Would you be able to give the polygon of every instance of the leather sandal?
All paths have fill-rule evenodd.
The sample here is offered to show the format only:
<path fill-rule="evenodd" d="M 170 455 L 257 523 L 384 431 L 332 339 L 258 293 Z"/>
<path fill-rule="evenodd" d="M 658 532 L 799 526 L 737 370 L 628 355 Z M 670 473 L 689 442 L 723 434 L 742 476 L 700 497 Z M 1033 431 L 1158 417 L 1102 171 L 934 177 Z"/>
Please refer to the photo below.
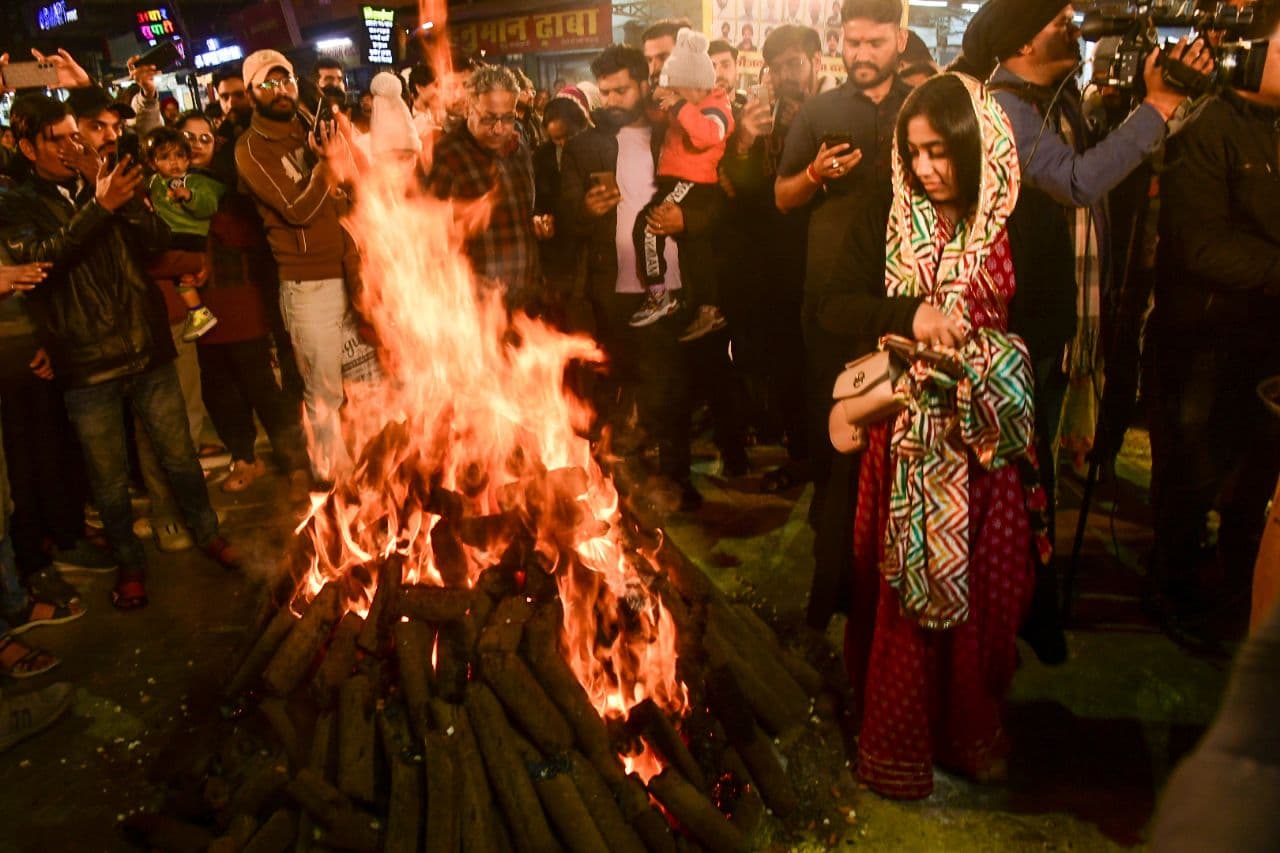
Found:
<path fill-rule="evenodd" d="M 11 625 L 9 635 L 15 636 L 37 627 L 67 623 L 78 619 L 84 615 L 85 609 L 78 601 L 65 604 L 30 595 L 27 605 L 7 620 Z"/>
<path fill-rule="evenodd" d="M 26 646 L 11 633 L 0 638 L 0 674 L 15 679 L 24 679 L 39 676 L 57 667 L 62 662 L 59 658 L 45 650 Z M 9 657 L 8 663 L 4 660 Z"/>

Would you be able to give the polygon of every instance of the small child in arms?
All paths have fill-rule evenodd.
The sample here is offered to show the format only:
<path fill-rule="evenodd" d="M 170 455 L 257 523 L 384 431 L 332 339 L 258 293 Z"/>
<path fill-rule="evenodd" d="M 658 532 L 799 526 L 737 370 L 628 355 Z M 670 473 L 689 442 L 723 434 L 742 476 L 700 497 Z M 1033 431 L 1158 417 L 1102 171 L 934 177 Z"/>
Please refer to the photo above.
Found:
<path fill-rule="evenodd" d="M 687 28 L 678 32 L 674 49 L 664 66 L 653 98 L 667 113 L 669 122 L 658 161 L 655 199 L 638 214 L 633 232 L 639 275 L 648 290 L 646 300 L 629 321 L 633 327 L 648 326 L 679 309 L 679 303 L 666 286 L 665 235 L 650 230 L 648 216 L 668 204 L 679 205 L 688 225 L 688 213 L 707 211 L 719 203 L 718 166 L 734 127 L 732 109 L 727 95 L 715 86 L 715 70 L 708 53 L 708 37 Z M 709 235 L 691 236 L 687 229 L 675 237 L 678 244 L 681 282 L 691 306 L 697 307 L 692 321 L 679 338 L 684 342 L 724 327 L 725 319 L 718 307 L 717 269 Z"/>
<path fill-rule="evenodd" d="M 182 276 L 201 277 L 205 268 L 210 220 L 216 212 L 225 188 L 221 183 L 203 174 L 190 172 L 191 148 L 186 138 L 177 130 L 161 126 L 146 137 L 146 155 L 151 174 L 148 184 L 148 192 L 157 215 L 170 226 L 173 238 L 161 264 L 174 283 L 175 288 L 188 310 L 182 334 L 183 341 L 193 342 L 213 328 L 218 322 L 217 317 L 203 304 L 196 288 L 175 284 Z"/>

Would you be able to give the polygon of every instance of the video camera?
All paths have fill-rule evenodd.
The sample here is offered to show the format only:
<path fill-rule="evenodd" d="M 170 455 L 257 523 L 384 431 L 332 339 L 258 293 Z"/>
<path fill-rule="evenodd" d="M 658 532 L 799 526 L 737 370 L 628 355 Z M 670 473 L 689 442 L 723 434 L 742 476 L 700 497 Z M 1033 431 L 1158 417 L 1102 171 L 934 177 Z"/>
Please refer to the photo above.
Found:
<path fill-rule="evenodd" d="M 1240 37 L 1254 25 L 1254 9 L 1250 6 L 1237 7 L 1221 3 L 1209 8 L 1200 8 L 1190 0 L 1132 0 L 1128 2 L 1102 2 L 1086 13 L 1080 33 L 1086 41 L 1097 42 L 1092 80 L 1095 85 L 1115 88 L 1133 94 L 1141 85 L 1145 58 L 1154 48 L 1161 47 L 1160 64 L 1164 81 L 1172 87 L 1192 95 L 1204 94 L 1217 88 L 1232 88 L 1255 92 L 1261 87 L 1269 39 L 1244 40 Z M 1183 63 L 1168 59 L 1167 52 L 1174 42 L 1170 41 L 1161 46 L 1158 40 L 1160 27 L 1185 29 L 1199 39 L 1214 31 L 1223 33 L 1222 41 L 1211 47 L 1215 70 L 1208 75 L 1198 73 Z"/>

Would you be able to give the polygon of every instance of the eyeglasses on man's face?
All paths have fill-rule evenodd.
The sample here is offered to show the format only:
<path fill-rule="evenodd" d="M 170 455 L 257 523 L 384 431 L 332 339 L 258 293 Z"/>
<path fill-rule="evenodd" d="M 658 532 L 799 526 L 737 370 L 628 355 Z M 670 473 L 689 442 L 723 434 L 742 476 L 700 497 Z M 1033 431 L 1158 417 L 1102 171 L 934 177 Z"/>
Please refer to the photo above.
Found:
<path fill-rule="evenodd" d="M 517 115 L 513 112 L 501 115 L 496 115 L 485 113 L 478 114 L 478 121 L 481 126 L 487 129 L 491 129 L 500 124 L 512 126 L 516 125 Z"/>
<path fill-rule="evenodd" d="M 296 85 L 297 81 L 296 77 L 291 75 L 280 78 L 269 78 L 258 84 L 258 88 L 263 91 L 270 92 L 279 89 Z"/>
<path fill-rule="evenodd" d="M 196 133 L 188 131 L 183 131 L 183 135 L 189 142 L 193 143 L 198 142 L 204 145 L 208 145 L 213 143 L 214 139 L 213 135 L 209 133 Z"/>

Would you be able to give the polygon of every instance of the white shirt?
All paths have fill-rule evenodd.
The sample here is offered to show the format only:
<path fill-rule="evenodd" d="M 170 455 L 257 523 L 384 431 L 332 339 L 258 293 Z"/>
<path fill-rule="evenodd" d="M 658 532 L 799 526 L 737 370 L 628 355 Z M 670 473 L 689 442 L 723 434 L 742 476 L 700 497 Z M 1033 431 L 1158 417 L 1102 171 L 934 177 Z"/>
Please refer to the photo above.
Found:
<path fill-rule="evenodd" d="M 618 156 L 616 168 L 616 178 L 622 198 L 617 208 L 616 253 L 618 264 L 617 293 L 641 293 L 645 291 L 638 274 L 633 232 L 636 219 L 643 207 L 652 201 L 656 191 L 654 160 L 651 145 L 651 128 L 643 128 L 623 127 L 618 134 Z M 681 289 L 677 241 L 669 235 L 665 243 L 664 256 L 667 262 L 665 286 L 668 290 Z"/>

